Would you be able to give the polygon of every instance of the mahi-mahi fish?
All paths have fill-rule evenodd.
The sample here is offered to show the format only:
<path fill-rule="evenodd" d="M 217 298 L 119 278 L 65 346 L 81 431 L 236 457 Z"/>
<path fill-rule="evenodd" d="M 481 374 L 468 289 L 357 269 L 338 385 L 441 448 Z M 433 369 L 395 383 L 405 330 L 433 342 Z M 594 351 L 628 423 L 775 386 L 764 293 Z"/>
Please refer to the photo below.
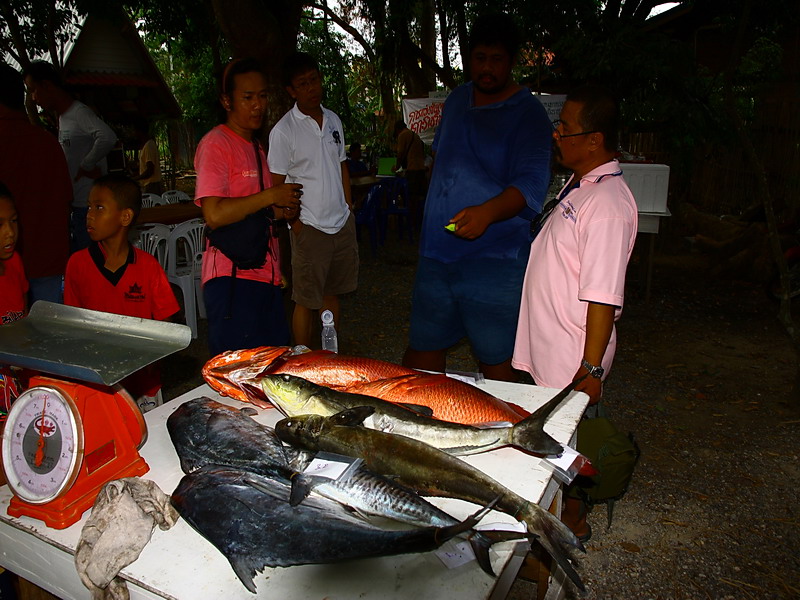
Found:
<path fill-rule="evenodd" d="M 290 447 L 284 447 L 272 428 L 258 423 L 242 411 L 203 396 L 182 403 L 167 420 L 167 428 L 179 458 L 182 470 L 187 474 L 206 466 L 227 467 L 283 480 L 292 486 L 291 505 L 299 504 L 311 491 L 347 506 L 360 514 L 387 518 L 421 527 L 447 527 L 456 525 L 459 521 L 415 493 L 362 467 L 343 481 L 300 474 L 313 456 Z M 513 532 L 484 531 L 471 533 L 469 540 L 479 565 L 488 575 L 493 575 L 488 548 L 496 542 L 525 537 Z"/>
<path fill-rule="evenodd" d="M 318 414 L 324 416 L 331 416 L 347 409 L 362 406 L 372 406 L 375 412 L 364 421 L 366 426 L 383 432 L 400 434 L 429 444 L 453 455 L 467 455 L 486 451 L 505 446 L 513 446 L 529 452 L 546 455 L 560 454 L 564 447 L 543 430 L 545 422 L 552 412 L 569 394 L 582 379 L 575 380 L 531 415 L 515 425 L 504 424 L 498 427 L 478 427 L 434 419 L 397 404 L 372 397 L 333 390 L 291 375 L 281 374 L 265 376 L 253 382 L 260 384 L 269 399 L 287 416 L 306 414 Z"/>
<path fill-rule="evenodd" d="M 369 524 L 347 512 L 339 503 L 320 497 L 310 497 L 298 506 L 290 505 L 288 481 L 244 471 L 215 467 L 204 467 L 184 476 L 172 496 L 172 502 L 184 519 L 222 552 L 245 587 L 256 594 L 255 575 L 265 567 L 280 567 L 337 562 L 351 559 L 430 551 L 457 535 L 472 528 L 488 510 L 488 506 L 459 524 L 448 527 L 428 527 L 402 531 L 384 530 Z"/>
<path fill-rule="evenodd" d="M 550 513 L 519 495 L 473 466 L 430 445 L 401 435 L 391 434 L 364 427 L 362 422 L 374 412 L 374 408 L 365 406 L 346 410 L 334 416 L 306 415 L 285 418 L 276 425 L 275 430 L 280 439 L 292 445 L 312 451 L 325 451 L 361 458 L 370 470 L 394 479 L 424 495 L 457 498 L 482 505 L 500 496 L 496 508 L 524 522 L 530 533 L 537 535 L 541 544 L 582 592 L 586 590 L 566 554 L 569 546 L 585 551 L 583 545 L 563 523 Z"/>

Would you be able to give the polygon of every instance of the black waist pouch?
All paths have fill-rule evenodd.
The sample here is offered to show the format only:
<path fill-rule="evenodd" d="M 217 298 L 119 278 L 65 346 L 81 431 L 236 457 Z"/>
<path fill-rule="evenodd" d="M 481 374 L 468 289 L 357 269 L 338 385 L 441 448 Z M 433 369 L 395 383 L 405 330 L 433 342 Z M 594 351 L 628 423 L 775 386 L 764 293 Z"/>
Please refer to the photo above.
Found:
<path fill-rule="evenodd" d="M 264 208 L 249 215 L 243 220 L 213 229 L 207 228 L 206 235 L 210 244 L 220 250 L 226 257 L 230 259 L 238 270 L 254 269 L 262 267 L 266 262 L 272 231 L 272 208 Z"/>

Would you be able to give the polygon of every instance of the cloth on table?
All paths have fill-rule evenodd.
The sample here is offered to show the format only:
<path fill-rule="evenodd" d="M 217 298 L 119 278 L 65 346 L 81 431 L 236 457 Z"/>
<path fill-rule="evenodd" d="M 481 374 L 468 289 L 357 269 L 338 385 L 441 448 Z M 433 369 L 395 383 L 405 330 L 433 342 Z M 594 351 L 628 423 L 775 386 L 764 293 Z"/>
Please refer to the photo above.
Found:
<path fill-rule="evenodd" d="M 134 477 L 111 481 L 102 488 L 95 502 L 90 516 L 82 530 L 75 554 L 75 564 L 82 582 L 91 591 L 93 600 L 126 600 L 130 597 L 125 581 L 117 575 L 122 569 L 136 560 L 151 537 L 156 524 L 163 530 L 169 530 L 180 516 L 170 503 L 170 498 L 153 481 Z"/>

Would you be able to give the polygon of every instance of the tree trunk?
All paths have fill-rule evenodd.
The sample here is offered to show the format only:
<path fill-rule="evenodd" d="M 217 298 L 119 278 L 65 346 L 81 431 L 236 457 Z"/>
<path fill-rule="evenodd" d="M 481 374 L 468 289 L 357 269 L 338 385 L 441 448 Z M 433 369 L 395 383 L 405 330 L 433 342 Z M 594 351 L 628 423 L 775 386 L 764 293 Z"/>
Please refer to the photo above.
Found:
<path fill-rule="evenodd" d="M 266 130 L 270 129 L 291 106 L 291 101 L 282 84 L 282 67 L 285 57 L 296 49 L 300 21 L 303 3 L 297 0 L 272 0 L 268 3 L 263 3 L 256 0 L 212 0 L 215 17 L 225 37 L 231 45 L 235 57 L 251 56 L 262 61 L 267 79 L 269 98 L 265 123 Z"/>

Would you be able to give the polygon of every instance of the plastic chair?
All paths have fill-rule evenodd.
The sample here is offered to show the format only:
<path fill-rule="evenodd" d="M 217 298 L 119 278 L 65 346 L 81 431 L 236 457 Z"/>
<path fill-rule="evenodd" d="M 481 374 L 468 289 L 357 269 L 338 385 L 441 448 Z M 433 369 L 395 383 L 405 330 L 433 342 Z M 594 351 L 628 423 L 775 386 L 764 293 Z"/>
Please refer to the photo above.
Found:
<path fill-rule="evenodd" d="M 167 253 L 168 239 L 172 231 L 170 227 L 166 225 L 158 223 L 145 223 L 138 227 L 134 232 L 136 238 L 133 243 L 137 247 L 154 256 L 165 271 L 167 267 Z"/>
<path fill-rule="evenodd" d="M 201 219 L 194 219 L 177 225 L 170 233 L 167 245 L 167 266 L 166 271 L 169 282 L 179 286 L 183 295 L 186 324 L 191 328 L 193 338 L 197 338 L 197 314 L 200 313 L 201 318 L 205 318 L 205 308 L 203 302 L 200 282 L 202 259 L 205 248 L 205 222 Z"/>
<path fill-rule="evenodd" d="M 369 190 L 360 206 L 355 212 L 355 219 L 357 239 L 360 241 L 360 237 L 361 225 L 367 225 L 369 231 L 371 251 L 374 257 L 377 253 L 377 247 L 380 239 L 378 224 L 378 211 L 383 199 L 386 194 L 386 188 L 383 183 L 375 183 Z"/>
<path fill-rule="evenodd" d="M 402 177 L 397 177 L 386 181 L 382 184 L 389 186 L 385 202 L 381 207 L 379 211 L 380 238 L 381 244 L 385 243 L 387 233 L 389 216 L 393 215 L 397 217 L 398 223 L 398 234 L 400 239 L 403 239 L 403 226 L 407 229 L 410 241 L 413 241 L 413 228 L 412 217 L 409 206 L 409 194 L 408 181 Z"/>
<path fill-rule="evenodd" d="M 142 206 L 143 208 L 161 205 L 164 204 L 161 197 L 157 194 L 151 193 L 142 193 Z"/>
<path fill-rule="evenodd" d="M 180 190 L 170 190 L 163 193 L 162 197 L 168 204 L 172 204 L 182 202 L 191 202 L 191 197 L 186 193 Z"/>

